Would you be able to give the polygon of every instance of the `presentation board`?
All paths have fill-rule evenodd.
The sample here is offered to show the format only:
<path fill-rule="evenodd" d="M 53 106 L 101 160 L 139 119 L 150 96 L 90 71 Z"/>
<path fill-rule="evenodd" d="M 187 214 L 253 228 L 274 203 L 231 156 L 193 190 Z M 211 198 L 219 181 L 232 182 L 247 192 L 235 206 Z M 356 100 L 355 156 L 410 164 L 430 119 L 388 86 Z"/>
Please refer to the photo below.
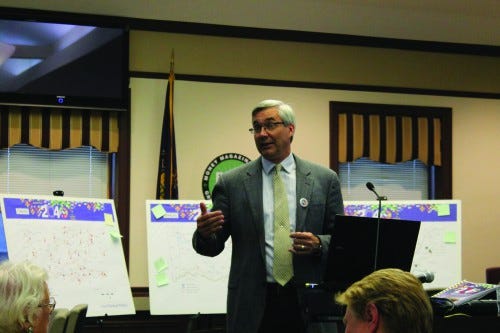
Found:
<path fill-rule="evenodd" d="M 205 202 L 210 210 L 211 201 L 173 200 L 147 200 L 146 205 L 147 231 L 150 311 L 152 315 L 175 314 L 203 314 L 226 313 L 227 286 L 231 256 L 231 238 L 227 241 L 223 252 L 215 257 L 207 257 L 196 253 L 192 246 L 192 237 L 196 227 L 196 219 L 201 213 L 199 206 L 201 202 Z"/>
<path fill-rule="evenodd" d="M 433 282 L 424 284 L 425 289 L 436 289 L 445 288 L 456 283 L 462 279 L 461 252 L 461 200 L 431 200 L 413 201 L 382 201 L 381 210 L 381 217 L 386 218 L 421 221 L 420 229 L 411 270 L 415 274 L 427 272 L 432 272 L 435 278 Z M 344 211 L 346 215 L 372 217 L 377 217 L 379 208 L 378 201 L 346 201 Z"/>
<path fill-rule="evenodd" d="M 9 259 L 16 262 L 28 260 L 46 269 L 49 276 L 48 284 L 52 296 L 56 297 L 57 307 L 70 308 L 80 303 L 88 304 L 87 317 L 114 315 L 134 314 L 135 310 L 125 262 L 118 222 L 113 201 L 109 200 L 46 196 L 0 195 L 2 216 Z"/>
<path fill-rule="evenodd" d="M 226 244 L 226 249 L 216 257 L 207 257 L 197 254 L 192 247 L 192 236 L 196 226 L 196 217 L 200 214 L 199 201 L 185 200 L 147 200 L 146 206 L 150 303 L 150 310 L 153 315 L 168 314 L 225 313 L 226 306 L 227 282 L 229 270 L 231 250 L 230 238 Z M 382 201 L 381 217 L 386 218 L 421 221 L 420 229 L 411 270 L 415 274 L 431 272 L 436 276 L 433 282 L 423 284 L 426 289 L 445 288 L 461 280 L 461 202 L 457 200 L 429 200 L 415 201 Z M 373 217 L 378 217 L 378 201 L 345 201 L 345 215 Z M 205 201 L 209 208 L 211 201 Z"/>

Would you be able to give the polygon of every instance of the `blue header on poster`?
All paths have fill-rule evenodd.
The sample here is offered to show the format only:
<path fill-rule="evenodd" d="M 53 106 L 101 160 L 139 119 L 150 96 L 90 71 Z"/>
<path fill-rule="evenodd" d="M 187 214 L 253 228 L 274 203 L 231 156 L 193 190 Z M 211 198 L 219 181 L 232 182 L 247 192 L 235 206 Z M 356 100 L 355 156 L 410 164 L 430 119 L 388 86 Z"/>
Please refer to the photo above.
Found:
<path fill-rule="evenodd" d="M 173 222 L 177 223 L 188 222 L 195 222 L 200 213 L 199 203 L 151 203 L 149 208 L 152 213 L 151 216 L 151 223 L 158 223 Z M 155 214 L 153 213 L 160 211 L 162 212 L 159 214 Z"/>
<path fill-rule="evenodd" d="M 114 216 L 113 208 L 111 203 L 104 203 L 96 201 L 73 201 L 61 199 L 43 199 L 21 198 L 4 198 L 5 215 L 7 219 L 51 220 L 66 220 L 86 222 L 104 222 L 110 215 Z"/>
<path fill-rule="evenodd" d="M 0 262 L 4 261 L 4 260 L 8 259 L 8 255 L 6 242 L 2 216 L 0 213 Z"/>
<path fill-rule="evenodd" d="M 383 218 L 397 219 L 427 222 L 453 222 L 457 221 L 457 203 L 436 203 L 420 204 L 410 203 L 406 204 L 402 203 L 395 203 L 388 202 L 382 203 L 381 216 Z M 346 215 L 357 216 L 376 217 L 378 214 L 378 202 L 371 204 L 350 204 L 346 205 L 344 211 Z"/>

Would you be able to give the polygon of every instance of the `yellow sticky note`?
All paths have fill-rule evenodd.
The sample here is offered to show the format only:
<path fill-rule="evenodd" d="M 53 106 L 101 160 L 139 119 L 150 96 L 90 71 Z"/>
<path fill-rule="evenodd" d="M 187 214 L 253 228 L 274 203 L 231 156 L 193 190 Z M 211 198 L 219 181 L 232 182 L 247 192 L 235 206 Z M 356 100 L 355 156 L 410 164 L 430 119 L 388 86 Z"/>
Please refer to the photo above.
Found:
<path fill-rule="evenodd" d="M 159 272 L 167 268 L 167 264 L 164 259 L 165 258 L 158 258 L 154 263 L 155 268 L 157 272 Z"/>
<path fill-rule="evenodd" d="M 104 213 L 104 224 L 109 226 L 113 226 L 114 224 L 114 222 L 112 214 L 106 213 Z"/>
<path fill-rule="evenodd" d="M 437 212 L 438 216 L 449 216 L 450 214 L 450 205 L 448 204 L 438 204 L 436 208 L 437 208 Z"/>
<path fill-rule="evenodd" d="M 446 243 L 455 244 L 456 242 L 456 233 L 453 231 L 446 231 L 444 237 L 444 242 Z"/>
<path fill-rule="evenodd" d="M 157 205 L 151 209 L 152 212 L 155 218 L 158 219 L 166 215 L 167 213 L 165 209 L 164 209 L 162 205 Z"/>
<path fill-rule="evenodd" d="M 167 276 L 165 271 L 163 271 L 156 274 L 156 282 L 157 286 L 169 285 L 169 280 Z"/>
<path fill-rule="evenodd" d="M 118 239 L 124 237 L 118 232 L 120 231 L 115 230 L 111 230 L 109 233 L 112 238 Z"/>

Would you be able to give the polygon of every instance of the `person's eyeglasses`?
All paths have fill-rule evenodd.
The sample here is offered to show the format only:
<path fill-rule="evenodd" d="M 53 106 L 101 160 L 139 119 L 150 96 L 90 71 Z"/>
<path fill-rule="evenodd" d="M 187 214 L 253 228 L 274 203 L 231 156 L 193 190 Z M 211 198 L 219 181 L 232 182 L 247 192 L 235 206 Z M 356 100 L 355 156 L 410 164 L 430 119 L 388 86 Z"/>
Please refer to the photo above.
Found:
<path fill-rule="evenodd" d="M 55 308 L 56 305 L 56 301 L 54 297 L 50 297 L 48 303 L 38 305 L 38 307 L 48 307 L 50 312 L 48 313 L 52 313 Z"/>
<path fill-rule="evenodd" d="M 267 122 L 263 124 L 257 124 L 259 123 L 254 124 L 252 128 L 248 129 L 251 134 L 256 134 L 260 133 L 263 128 L 268 132 L 268 131 L 272 131 L 274 129 L 279 125 L 283 125 L 286 123 L 282 122 Z"/>

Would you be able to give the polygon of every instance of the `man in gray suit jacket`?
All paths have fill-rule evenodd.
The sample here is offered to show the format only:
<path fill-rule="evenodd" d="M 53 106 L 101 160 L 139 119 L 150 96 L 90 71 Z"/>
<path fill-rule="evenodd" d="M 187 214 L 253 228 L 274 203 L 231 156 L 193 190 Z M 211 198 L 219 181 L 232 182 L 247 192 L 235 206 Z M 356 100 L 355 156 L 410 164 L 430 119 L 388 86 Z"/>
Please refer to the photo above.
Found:
<path fill-rule="evenodd" d="M 343 214 L 343 202 L 337 173 L 327 168 L 301 159 L 291 153 L 291 144 L 295 131 L 295 117 L 292 108 L 281 101 L 264 100 L 252 112 L 252 127 L 250 131 L 254 136 L 256 146 L 261 155 L 258 159 L 220 175 L 212 193 L 213 209 L 209 213 L 204 204 L 200 205 L 202 213 L 197 220 L 197 228 L 193 236 L 193 247 L 198 253 L 208 256 L 215 256 L 222 252 L 227 238 L 232 237 L 232 255 L 228 286 L 227 313 L 227 333 L 258 333 L 271 332 L 304 333 L 305 329 L 300 306 L 301 295 L 305 283 L 322 282 L 331 232 L 336 214 Z M 275 238 L 279 232 L 274 223 L 274 205 L 278 206 L 273 197 L 273 173 L 279 174 L 284 184 L 287 206 L 286 238 Z M 274 258 L 284 256 L 275 252 L 277 248 L 285 248 L 284 257 L 289 264 L 281 264 L 289 274 L 284 280 L 275 276 L 278 270 Z"/>

